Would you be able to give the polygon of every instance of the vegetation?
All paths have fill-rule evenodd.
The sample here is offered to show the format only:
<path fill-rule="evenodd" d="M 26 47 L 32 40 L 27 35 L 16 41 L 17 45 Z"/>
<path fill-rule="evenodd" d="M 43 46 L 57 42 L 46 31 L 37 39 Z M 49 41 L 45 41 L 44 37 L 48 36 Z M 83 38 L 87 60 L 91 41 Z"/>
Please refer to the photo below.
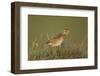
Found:
<path fill-rule="evenodd" d="M 88 53 L 87 52 L 87 41 L 86 37 L 84 38 L 83 39 L 80 43 L 75 43 L 73 42 L 71 37 L 70 36 L 66 37 L 63 44 L 59 47 L 54 47 L 54 48 L 47 45 L 45 43 L 49 38 L 49 36 L 47 36 L 47 39 L 44 39 L 44 37 L 40 37 L 42 38 L 38 37 L 38 38 L 33 40 L 32 45 L 29 49 L 28 54 L 28 60 L 48 60 L 53 59 L 51 60 L 56 59 L 70 59 L 83 58 L 87 58 L 88 54 L 87 56 Z"/>

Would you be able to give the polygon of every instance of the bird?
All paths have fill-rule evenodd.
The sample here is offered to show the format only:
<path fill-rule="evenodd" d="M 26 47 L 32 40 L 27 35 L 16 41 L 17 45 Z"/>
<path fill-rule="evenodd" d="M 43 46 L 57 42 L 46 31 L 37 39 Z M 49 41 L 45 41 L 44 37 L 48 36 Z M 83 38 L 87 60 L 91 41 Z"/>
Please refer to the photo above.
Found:
<path fill-rule="evenodd" d="M 64 41 L 66 35 L 67 36 L 69 34 L 70 30 L 67 28 L 63 30 L 63 32 L 57 34 L 53 37 L 49 39 L 46 43 L 47 45 L 53 47 L 57 47 L 61 46 Z"/>

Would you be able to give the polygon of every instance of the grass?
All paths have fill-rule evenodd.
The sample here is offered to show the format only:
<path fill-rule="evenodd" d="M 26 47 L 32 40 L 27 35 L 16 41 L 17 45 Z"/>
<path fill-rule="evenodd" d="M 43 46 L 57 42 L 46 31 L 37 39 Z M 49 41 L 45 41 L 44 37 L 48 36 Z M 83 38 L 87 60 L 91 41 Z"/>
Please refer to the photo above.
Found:
<path fill-rule="evenodd" d="M 61 59 L 70 59 L 83 58 L 87 58 L 88 54 L 87 56 L 88 52 L 87 54 L 87 42 L 85 38 L 86 38 L 86 36 L 80 44 L 77 44 L 73 42 L 72 41 L 70 37 L 66 38 L 64 42 L 61 46 L 62 47 L 59 47 L 53 48 L 46 45 L 45 44 L 46 39 L 44 40 L 43 41 L 43 37 L 40 39 L 36 39 L 32 42 L 32 46 L 29 48 L 28 55 L 28 60 L 46 60 Z M 48 41 L 49 37 L 47 34 L 47 39 Z"/>
<path fill-rule="evenodd" d="M 29 60 L 42 60 L 55 59 L 69 59 L 82 58 L 86 58 L 87 57 L 86 53 L 79 51 L 78 49 L 74 50 L 69 50 L 63 49 L 61 50 L 44 50 L 40 51 L 36 50 L 32 51 L 29 55 L 30 55 Z"/>

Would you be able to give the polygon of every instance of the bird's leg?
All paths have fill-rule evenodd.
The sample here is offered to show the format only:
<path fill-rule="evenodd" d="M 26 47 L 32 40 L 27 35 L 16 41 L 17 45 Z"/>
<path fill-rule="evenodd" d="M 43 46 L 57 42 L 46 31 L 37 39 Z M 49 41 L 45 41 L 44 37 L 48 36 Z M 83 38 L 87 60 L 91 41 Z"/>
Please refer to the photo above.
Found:
<path fill-rule="evenodd" d="M 64 48 L 64 43 L 63 44 L 62 42 L 61 47 Z"/>
<path fill-rule="evenodd" d="M 65 43 L 62 43 L 61 46 L 61 47 L 63 51 L 65 47 Z"/>

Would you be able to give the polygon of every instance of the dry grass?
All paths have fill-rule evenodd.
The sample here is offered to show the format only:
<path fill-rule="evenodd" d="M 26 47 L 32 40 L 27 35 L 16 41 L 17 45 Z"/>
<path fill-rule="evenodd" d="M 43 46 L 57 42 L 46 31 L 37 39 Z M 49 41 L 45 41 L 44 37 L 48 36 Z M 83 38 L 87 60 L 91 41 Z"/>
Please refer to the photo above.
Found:
<path fill-rule="evenodd" d="M 77 44 L 73 43 L 70 37 L 66 38 L 64 42 L 61 46 L 62 47 L 59 47 L 53 48 L 46 45 L 45 44 L 45 39 L 44 41 L 42 36 L 41 39 L 34 39 L 36 40 L 32 42 L 32 46 L 29 50 L 28 55 L 28 60 L 43 60 L 58 59 L 70 59 L 83 58 L 87 58 L 88 54 L 87 56 L 87 42 L 85 38 L 80 44 Z M 47 41 L 49 39 L 49 35 L 47 33 Z"/>

